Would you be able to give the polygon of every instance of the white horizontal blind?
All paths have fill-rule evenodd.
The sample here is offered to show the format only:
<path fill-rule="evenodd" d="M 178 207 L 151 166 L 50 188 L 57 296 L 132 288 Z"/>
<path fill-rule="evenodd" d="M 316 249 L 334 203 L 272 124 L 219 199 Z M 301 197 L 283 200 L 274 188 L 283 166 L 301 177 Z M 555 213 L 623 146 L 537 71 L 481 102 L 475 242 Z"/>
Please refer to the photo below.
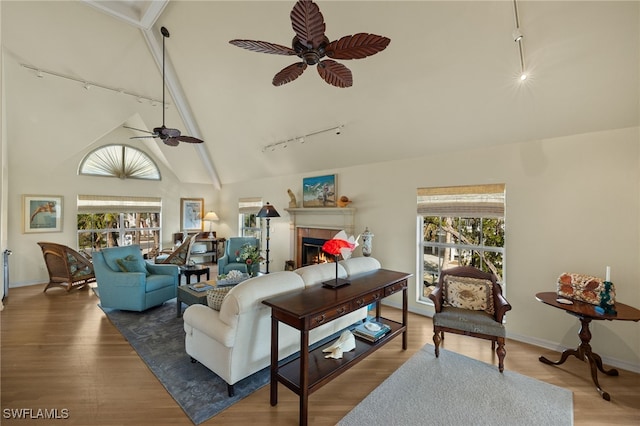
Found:
<path fill-rule="evenodd" d="M 78 195 L 77 200 L 77 208 L 79 213 L 105 213 L 128 212 L 136 212 L 157 213 L 161 213 L 162 202 L 161 198 L 157 197 L 114 196 L 96 195 Z"/>
<path fill-rule="evenodd" d="M 257 214 L 263 206 L 262 198 L 256 197 L 250 197 L 246 198 L 239 198 L 239 214 Z"/>
<path fill-rule="evenodd" d="M 486 185 L 458 186 L 426 188 L 417 188 L 417 213 L 424 216 L 467 217 L 504 217 L 505 207 L 505 184 L 488 184 Z"/>

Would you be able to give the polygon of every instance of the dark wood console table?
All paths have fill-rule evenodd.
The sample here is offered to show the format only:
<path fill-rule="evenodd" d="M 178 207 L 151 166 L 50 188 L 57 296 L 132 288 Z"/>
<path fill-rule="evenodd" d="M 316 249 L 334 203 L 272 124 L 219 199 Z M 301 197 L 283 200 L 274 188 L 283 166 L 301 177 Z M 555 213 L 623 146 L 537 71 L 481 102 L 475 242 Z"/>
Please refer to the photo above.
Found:
<path fill-rule="evenodd" d="M 270 404 L 276 406 L 278 381 L 300 396 L 300 425 L 307 425 L 309 395 L 400 334 L 402 334 L 402 349 L 407 350 L 407 280 L 412 274 L 382 269 L 350 277 L 351 284 L 334 289 L 318 286 L 268 299 L 262 302 L 272 308 Z M 354 351 L 345 352 L 342 359 L 326 359 L 321 346 L 309 352 L 309 333 L 312 329 L 373 303 L 376 303 L 376 319 L 391 326 L 391 331 L 381 339 L 374 343 L 357 338 Z M 279 366 L 278 360 L 278 325 L 280 321 L 300 331 L 300 357 Z M 380 316 L 380 300 L 400 291 L 403 293 L 402 323 L 392 321 Z"/>
<path fill-rule="evenodd" d="M 577 317 L 581 323 L 581 327 L 579 331 L 579 335 L 581 342 L 577 349 L 568 349 L 563 352 L 559 360 L 555 362 L 541 356 L 538 361 L 551 365 L 560 365 L 564 363 L 569 356 L 574 356 L 580 360 L 589 362 L 592 379 L 598 391 L 604 400 L 610 401 L 610 395 L 600 387 L 597 377 L 597 370 L 611 376 L 618 376 L 619 372 L 615 369 L 605 370 L 600 356 L 592 351 L 590 344 L 592 335 L 589 329 L 589 325 L 592 320 L 607 320 L 640 321 L 640 310 L 630 306 L 618 302 L 614 303 L 617 314 L 613 315 L 607 314 L 599 314 L 595 312 L 595 305 L 573 300 L 573 304 L 568 305 L 557 302 L 558 296 L 556 292 L 542 292 L 536 294 L 536 299 L 543 303 L 565 311 L 569 314 Z"/>

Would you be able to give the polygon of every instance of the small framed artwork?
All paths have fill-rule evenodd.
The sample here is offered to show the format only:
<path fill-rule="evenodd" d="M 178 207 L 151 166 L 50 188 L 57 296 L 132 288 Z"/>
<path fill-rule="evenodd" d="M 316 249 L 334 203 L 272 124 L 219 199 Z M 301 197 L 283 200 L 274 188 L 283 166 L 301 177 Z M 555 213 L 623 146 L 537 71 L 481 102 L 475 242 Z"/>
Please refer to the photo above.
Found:
<path fill-rule="evenodd" d="M 200 198 L 181 198 L 181 231 L 202 231 L 203 227 L 204 205 L 204 199 Z"/>
<path fill-rule="evenodd" d="M 23 195 L 23 233 L 62 232 L 63 196 L 35 195 Z"/>
<path fill-rule="evenodd" d="M 332 175 L 328 175 L 304 178 L 303 179 L 303 207 L 337 207 L 337 198 L 336 175 Z"/>

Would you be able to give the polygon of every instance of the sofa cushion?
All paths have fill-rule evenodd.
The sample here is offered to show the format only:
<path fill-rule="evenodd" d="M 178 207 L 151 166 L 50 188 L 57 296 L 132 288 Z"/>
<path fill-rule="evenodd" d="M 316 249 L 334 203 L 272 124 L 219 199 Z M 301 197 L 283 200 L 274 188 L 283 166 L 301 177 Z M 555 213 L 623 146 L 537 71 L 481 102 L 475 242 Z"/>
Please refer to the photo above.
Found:
<path fill-rule="evenodd" d="M 129 255 L 124 258 L 116 259 L 116 263 L 122 272 L 144 272 L 147 276 L 150 274 L 146 267 L 146 262 L 142 259 L 138 258 L 133 255 Z"/>
<path fill-rule="evenodd" d="M 344 268 L 348 276 L 351 276 L 379 269 L 381 268 L 381 264 L 377 259 L 370 257 L 351 257 L 351 258 L 340 261 L 340 263 Z"/>
<path fill-rule="evenodd" d="M 294 271 L 297 274 L 302 277 L 305 287 L 322 284 L 320 283 L 331 280 L 336 278 L 336 263 L 324 263 L 322 264 L 315 264 L 299 268 Z M 338 262 L 338 278 L 346 278 L 347 274 L 345 268 Z"/>
<path fill-rule="evenodd" d="M 224 299 L 228 293 L 234 286 L 229 286 L 227 287 L 218 287 L 211 289 L 207 291 L 207 305 L 211 308 L 219 312 Z"/>
<path fill-rule="evenodd" d="M 484 311 L 491 315 L 495 314 L 494 313 L 493 294 L 492 289 L 493 283 L 489 280 L 467 277 L 448 275 L 444 278 L 443 286 L 444 302 L 444 306 L 449 306 L 471 310 L 480 311 Z"/>

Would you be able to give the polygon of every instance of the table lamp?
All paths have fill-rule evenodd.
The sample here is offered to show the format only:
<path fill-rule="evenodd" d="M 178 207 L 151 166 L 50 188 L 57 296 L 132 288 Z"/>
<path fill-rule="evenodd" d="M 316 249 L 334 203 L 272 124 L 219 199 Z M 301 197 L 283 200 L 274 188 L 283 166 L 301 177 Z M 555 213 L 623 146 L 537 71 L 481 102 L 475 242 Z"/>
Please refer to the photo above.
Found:
<path fill-rule="evenodd" d="M 275 217 L 280 217 L 279 213 L 278 213 L 274 207 L 267 202 L 261 209 L 258 213 L 256 217 L 266 218 L 267 222 L 267 228 L 266 226 L 267 231 L 266 240 L 266 274 L 270 273 L 269 272 L 269 258 L 270 226 L 270 218 Z"/>
<path fill-rule="evenodd" d="M 215 239 L 214 235 L 212 231 L 212 224 L 214 221 L 218 221 L 219 219 L 216 213 L 212 211 L 210 211 L 204 216 L 203 220 L 210 223 L 209 229 L 209 233 L 208 238 L 211 239 Z"/>

